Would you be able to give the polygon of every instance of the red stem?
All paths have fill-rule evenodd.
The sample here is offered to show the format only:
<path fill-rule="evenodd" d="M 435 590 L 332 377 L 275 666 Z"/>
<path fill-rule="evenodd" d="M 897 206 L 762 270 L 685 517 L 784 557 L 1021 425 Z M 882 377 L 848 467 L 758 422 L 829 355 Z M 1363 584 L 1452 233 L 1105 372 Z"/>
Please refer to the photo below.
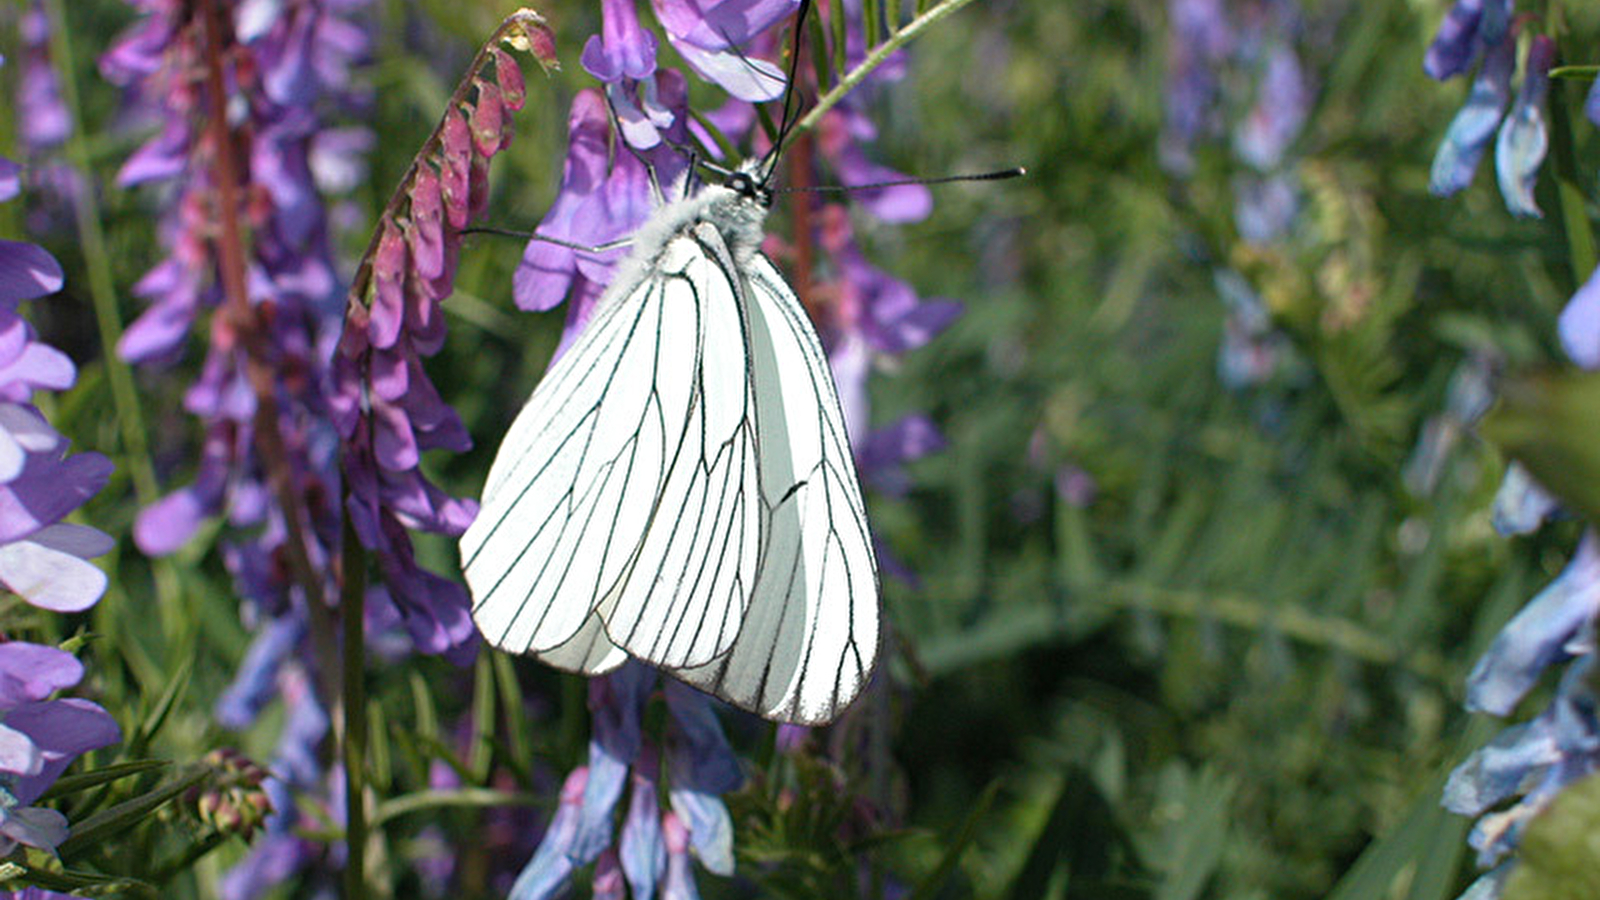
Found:
<path fill-rule="evenodd" d="M 337 670 L 332 622 L 323 593 L 323 582 L 308 556 L 306 540 L 307 515 L 282 434 L 273 356 L 264 337 L 268 323 L 249 302 L 243 238 L 239 221 L 240 183 L 234 136 L 228 126 L 223 50 L 228 38 L 218 0 L 200 0 L 203 24 L 209 135 L 213 153 L 213 176 L 216 204 L 214 211 L 220 233 L 215 240 L 223 299 L 221 327 L 237 338 L 244 357 L 246 377 L 256 398 L 254 437 L 270 485 L 284 517 L 287 534 L 284 547 L 290 573 L 304 593 L 322 660 L 320 676 L 323 697 L 330 700 L 337 695 L 329 688 Z"/>

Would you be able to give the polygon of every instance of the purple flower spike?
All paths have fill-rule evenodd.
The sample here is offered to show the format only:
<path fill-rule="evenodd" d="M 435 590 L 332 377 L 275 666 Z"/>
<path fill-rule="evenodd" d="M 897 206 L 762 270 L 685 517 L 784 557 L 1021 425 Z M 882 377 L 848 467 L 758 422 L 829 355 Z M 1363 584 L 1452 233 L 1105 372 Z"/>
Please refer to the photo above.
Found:
<path fill-rule="evenodd" d="M 1594 618 L 1600 603 L 1600 537 L 1587 530 L 1574 557 L 1565 569 L 1505 626 L 1468 677 L 1467 708 L 1503 716 L 1510 713 L 1547 667 L 1574 654 L 1571 643 Z"/>
<path fill-rule="evenodd" d="M 601 35 L 591 36 L 585 45 L 581 57 L 581 64 L 591 75 L 604 82 L 613 83 L 625 78 L 636 80 L 646 79 L 655 71 L 657 46 L 655 36 L 640 25 L 633 0 L 602 0 L 603 30 Z"/>
<path fill-rule="evenodd" d="M 1448 196 L 1458 192 L 1470 184 L 1478 163 L 1497 129 L 1510 93 L 1510 80 L 1514 66 L 1515 39 L 1508 35 L 1490 49 L 1473 84 L 1467 100 L 1450 125 L 1433 161 L 1429 190 L 1437 196 Z"/>
<path fill-rule="evenodd" d="M 1531 42 L 1524 68 L 1524 79 L 1516 99 L 1498 134 L 1496 149 L 1496 168 L 1500 190 L 1512 215 L 1527 217 L 1543 217 L 1533 195 L 1539 169 L 1548 150 L 1548 138 L 1542 112 L 1549 84 L 1549 72 L 1554 59 L 1555 43 L 1546 35 L 1536 35 Z"/>

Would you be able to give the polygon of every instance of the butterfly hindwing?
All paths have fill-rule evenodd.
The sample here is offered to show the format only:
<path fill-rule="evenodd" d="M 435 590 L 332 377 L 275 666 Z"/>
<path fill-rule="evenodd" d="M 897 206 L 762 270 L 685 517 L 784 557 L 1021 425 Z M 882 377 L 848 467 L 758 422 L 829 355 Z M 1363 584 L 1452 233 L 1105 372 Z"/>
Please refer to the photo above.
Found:
<path fill-rule="evenodd" d="M 878 590 L 876 562 L 837 391 L 819 340 L 801 304 L 769 260 L 756 254 L 745 271 L 760 476 L 767 527 L 757 578 L 739 636 L 728 654 L 708 665 L 675 672 L 686 681 L 769 718 L 813 724 L 829 721 L 862 690 L 875 660 L 878 640 Z"/>

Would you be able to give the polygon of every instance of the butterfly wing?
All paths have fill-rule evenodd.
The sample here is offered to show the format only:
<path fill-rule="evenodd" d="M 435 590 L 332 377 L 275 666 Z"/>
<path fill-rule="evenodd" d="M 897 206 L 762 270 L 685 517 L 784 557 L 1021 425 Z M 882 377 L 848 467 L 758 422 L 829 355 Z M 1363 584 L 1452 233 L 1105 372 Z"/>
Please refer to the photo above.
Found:
<path fill-rule="evenodd" d="M 616 287 L 570 350 L 555 363 L 508 431 L 487 479 L 480 513 L 461 541 L 463 568 L 474 599 L 473 618 L 490 643 L 513 652 L 534 652 L 554 665 L 593 673 L 617 666 L 626 652 L 667 667 L 711 660 L 732 641 L 759 550 L 753 436 L 741 390 L 749 391 L 741 312 L 731 290 L 719 290 L 705 248 L 689 234 L 670 238 L 633 284 Z"/>
<path fill-rule="evenodd" d="M 702 338 L 693 367 L 692 399 L 681 441 L 670 452 L 669 468 L 652 521 L 627 579 L 600 609 L 610 640 L 633 656 L 671 670 L 708 663 L 729 650 L 739 630 L 755 575 L 760 547 L 761 513 L 757 469 L 753 386 L 739 277 L 720 232 L 702 221 L 672 239 L 652 270 L 669 296 L 682 296 L 681 308 L 693 308 L 702 319 Z"/>
<path fill-rule="evenodd" d="M 756 438 L 763 508 L 767 517 L 762 551 L 752 594 L 737 638 L 727 654 L 709 664 L 675 671 L 683 680 L 769 718 L 807 724 L 830 722 L 863 689 L 875 661 L 878 641 L 878 586 L 876 561 L 836 387 L 818 338 L 801 304 L 769 260 L 757 255 L 745 271 L 750 363 L 755 396 Z"/>

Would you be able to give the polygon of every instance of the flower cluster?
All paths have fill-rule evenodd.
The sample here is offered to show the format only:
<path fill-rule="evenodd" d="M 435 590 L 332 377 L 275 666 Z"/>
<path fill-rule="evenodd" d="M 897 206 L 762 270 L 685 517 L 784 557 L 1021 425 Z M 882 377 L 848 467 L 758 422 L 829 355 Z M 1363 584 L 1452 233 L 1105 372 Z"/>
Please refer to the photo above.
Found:
<path fill-rule="evenodd" d="M 1512 20 L 1513 0 L 1457 0 L 1442 22 L 1424 58 L 1425 73 L 1442 81 L 1465 73 L 1478 64 L 1466 102 L 1450 124 L 1433 161 L 1429 190 L 1440 196 L 1451 196 L 1471 183 L 1477 166 L 1492 140 L 1495 144 L 1496 174 L 1505 204 L 1514 215 L 1536 217 L 1542 215 L 1533 197 L 1533 186 L 1549 145 L 1542 113 L 1555 51 L 1554 41 L 1540 34 L 1529 42 L 1521 85 L 1507 114 L 1515 65 L 1518 25 Z M 1591 116 L 1600 116 L 1600 101 L 1590 103 Z"/>
<path fill-rule="evenodd" d="M 1443 804 L 1453 812 L 1478 818 L 1469 839 L 1485 872 L 1463 896 L 1477 900 L 1496 900 L 1515 866 L 1515 854 L 1528 823 L 1571 783 L 1600 769 L 1600 697 L 1595 690 L 1594 620 L 1600 609 L 1600 535 L 1587 528 L 1569 565 L 1504 626 L 1467 678 L 1467 709 L 1507 717 L 1555 666 L 1564 666 L 1551 703 L 1532 720 L 1507 728 L 1453 771 L 1444 791 Z M 1496 169 L 1506 206 L 1514 215 L 1539 216 L 1532 190 L 1548 144 L 1542 114 L 1555 47 L 1550 38 L 1537 34 L 1528 43 L 1522 84 L 1508 113 L 1518 31 L 1509 0 L 1460 0 L 1448 12 L 1423 63 L 1428 75 L 1442 79 L 1465 73 L 1477 61 L 1478 69 L 1466 104 L 1453 121 L 1435 159 L 1431 187 L 1436 194 L 1451 194 L 1467 185 L 1491 138 L 1496 142 Z M 1503 535 L 1530 533 L 1560 512 L 1560 503 L 1518 463 L 1509 465 L 1494 503 L 1493 524 Z M 1583 369 L 1600 369 L 1600 278 L 1599 274 L 1577 290 L 1559 318 L 1559 336 L 1568 356 Z M 1486 376 L 1468 371 L 1452 390 L 1452 407 L 1462 383 L 1466 402 L 1457 417 L 1469 422 L 1487 407 Z M 1590 118 L 1600 123 L 1600 97 L 1592 93 L 1586 108 Z"/>
<path fill-rule="evenodd" d="M 332 411 L 349 485 L 348 516 L 360 543 L 375 554 L 378 570 L 415 643 L 423 650 L 467 659 L 477 648 L 465 587 L 421 569 L 415 559 L 408 528 L 459 537 L 477 511 L 474 503 L 448 497 L 420 472 L 421 453 L 431 449 L 468 450 L 471 440 L 456 413 L 444 402 L 423 369 L 421 360 L 440 351 L 446 338 L 442 301 L 452 293 L 463 227 L 486 211 L 489 159 L 510 144 L 513 115 L 525 102 L 521 68 L 496 38 L 478 60 L 384 214 L 355 283 L 333 365 Z M 526 12 L 510 39 L 529 45 L 542 65 L 553 65 L 553 41 L 540 22 Z"/>
<path fill-rule="evenodd" d="M 77 374 L 68 357 L 42 341 L 20 313 L 19 304 L 57 292 L 64 282 L 59 263 L 41 247 L 26 242 L 0 241 L 0 585 L 9 595 L 2 600 L 9 607 L 18 599 L 44 611 L 78 613 L 97 603 L 107 587 L 106 575 L 87 560 L 111 550 L 111 537 L 93 528 L 62 521 L 105 485 L 111 470 L 110 461 L 96 453 L 66 456 L 67 443 L 32 403 L 37 392 L 70 388 Z M 73 655 L 57 648 L 19 641 L 0 642 L 0 856 L 10 852 L 19 843 L 53 850 L 67 835 L 67 821 L 59 812 L 30 806 L 81 753 L 117 742 L 121 732 L 112 717 L 97 704 L 77 698 L 49 699 L 55 692 L 76 686 L 84 675 L 83 666 Z M 20 190 L 20 166 L 0 157 L 0 203 L 16 198 Z"/>
<path fill-rule="evenodd" d="M 593 723 L 588 765 L 573 770 L 563 785 L 558 808 L 539 847 L 511 889 L 510 900 L 541 900 L 556 895 L 577 867 L 595 863 L 594 895 L 621 898 L 625 880 L 635 898 L 684 898 L 698 896 L 689 861 L 690 849 L 710 872 L 731 876 L 734 866 L 731 818 L 719 795 L 737 788 L 744 779 L 706 696 L 671 679 L 662 690 L 669 716 L 664 743 L 645 736 L 640 723 L 659 676 L 641 663 L 629 662 L 618 670 L 590 681 L 589 702 Z M 626 787 L 629 796 L 620 835 L 614 836 L 613 814 Z M 669 808 L 662 810 L 659 784 L 665 773 Z"/>
<path fill-rule="evenodd" d="M 1295 7 L 1280 0 L 1261 0 L 1232 8 L 1232 17 L 1214 0 L 1170 0 L 1166 120 L 1160 149 L 1163 166 L 1177 176 L 1188 176 L 1195 167 L 1194 150 L 1201 140 L 1219 137 L 1229 128 L 1229 146 L 1238 170 L 1233 179 L 1235 226 L 1244 256 L 1254 256 L 1285 241 L 1302 208 L 1298 160 L 1292 150 L 1305 125 L 1314 94 L 1296 46 L 1301 24 Z M 1252 282 L 1235 268 L 1219 268 L 1213 277 L 1226 309 L 1223 341 L 1218 354 L 1218 374 L 1224 386 L 1237 390 L 1264 383 L 1283 369 L 1293 352 Z"/>
<path fill-rule="evenodd" d="M 329 394 L 331 360 L 344 308 L 342 284 L 333 264 L 324 192 L 348 183 L 364 146 L 362 133 L 330 128 L 324 123 L 363 104 L 351 72 L 367 51 L 367 34 L 352 21 L 366 0 L 294 0 L 229 3 L 136 0 L 142 15 L 101 59 L 101 71 L 159 131 L 128 159 L 117 176 L 121 186 L 160 185 L 166 205 L 160 233 L 168 253 L 133 289 L 149 306 L 123 335 L 117 350 L 126 360 L 157 369 L 179 361 L 195 328 L 206 330 L 206 357 L 183 402 L 204 428 L 195 481 L 142 510 L 134 526 L 135 543 L 150 556 L 171 553 L 187 542 L 206 518 L 225 516 L 230 527 L 221 555 L 245 601 L 243 617 L 257 634 L 233 685 L 218 702 L 216 716 L 226 728 L 245 729 L 274 698 L 288 711 L 265 789 L 276 811 L 263 823 L 268 837 L 223 882 L 226 897 L 254 897 L 297 870 L 284 863 L 284 834 L 309 862 L 311 843 L 294 834 L 302 819 L 289 791 L 315 795 L 328 780 L 318 749 L 329 728 L 318 686 L 337 674 L 308 664 L 311 625 L 338 593 L 334 574 L 342 527 L 338 436 Z M 374 590 L 373 614 L 382 615 L 387 595 Z"/>
<path fill-rule="evenodd" d="M 185 407 L 204 422 L 203 452 L 195 480 L 142 512 L 133 532 L 141 550 L 157 556 L 182 547 L 205 518 L 226 513 L 242 536 L 227 546 L 224 559 L 258 615 L 281 616 L 331 585 L 293 584 L 284 556 L 305 556 L 315 572 L 326 573 L 338 538 L 336 438 L 322 394 L 327 359 L 342 308 L 313 164 L 322 127 L 314 101 L 346 83 L 349 67 L 364 49 L 364 35 L 336 14 L 355 3 L 301 2 L 239 4 L 230 22 L 216 15 L 221 34 L 207 35 L 206 4 L 139 3 L 145 14 L 101 59 L 102 72 L 160 123 L 161 130 L 129 158 L 117 177 L 121 185 L 168 184 L 171 202 L 161 231 L 170 254 L 141 279 L 133 291 L 150 305 L 124 334 L 118 351 L 131 362 L 163 366 L 183 356 L 187 336 L 208 309 L 208 348 L 199 379 L 185 394 Z M 249 223 L 251 236 L 240 279 L 248 296 L 230 297 L 220 222 Z M 300 508 L 288 508 L 268 483 L 272 466 L 284 466 Z M 281 434 L 283 459 L 264 458 L 265 429 Z M 272 385 L 252 384 L 247 371 L 253 362 L 271 371 Z M 247 111 L 243 122 L 218 121 L 213 112 L 230 106 Z M 209 78 L 230 84 L 227 97 L 213 97 Z M 284 546 L 295 533 L 303 535 L 299 547 Z M 236 200 L 236 209 L 221 208 L 224 197 Z"/>

